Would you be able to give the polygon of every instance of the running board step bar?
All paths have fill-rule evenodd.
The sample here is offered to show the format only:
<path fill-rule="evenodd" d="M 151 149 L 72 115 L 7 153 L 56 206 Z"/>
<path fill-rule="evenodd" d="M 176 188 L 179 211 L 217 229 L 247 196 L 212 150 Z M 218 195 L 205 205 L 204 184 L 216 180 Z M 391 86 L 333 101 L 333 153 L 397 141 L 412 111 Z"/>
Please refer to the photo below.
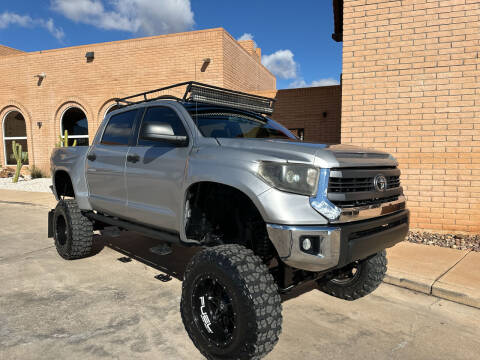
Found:
<path fill-rule="evenodd" d="M 127 230 L 134 231 L 141 233 L 147 236 L 171 243 L 180 243 L 181 241 L 179 235 L 162 230 L 148 227 L 137 224 L 124 220 L 108 216 L 102 215 L 98 213 L 91 212 L 87 212 L 83 214 L 88 218 L 92 220 L 101 222 L 110 225 L 119 227 Z"/>

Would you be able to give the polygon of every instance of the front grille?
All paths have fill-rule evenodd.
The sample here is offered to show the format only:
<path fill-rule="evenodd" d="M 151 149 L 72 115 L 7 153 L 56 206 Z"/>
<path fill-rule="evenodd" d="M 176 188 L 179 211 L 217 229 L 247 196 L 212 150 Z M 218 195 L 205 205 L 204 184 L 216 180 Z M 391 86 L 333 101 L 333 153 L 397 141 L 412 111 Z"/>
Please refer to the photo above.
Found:
<path fill-rule="evenodd" d="M 339 178 L 331 177 L 329 184 L 329 192 L 336 192 L 340 193 L 353 192 L 370 191 L 374 191 L 374 177 L 354 178 Z M 400 185 L 400 176 L 387 176 L 387 189 L 399 187 Z"/>
<path fill-rule="evenodd" d="M 377 205 L 398 200 L 399 196 L 402 195 L 402 189 L 400 185 L 400 171 L 394 167 L 386 167 L 382 168 L 355 168 L 331 169 L 328 188 L 328 198 L 332 203 L 341 208 L 349 208 L 373 205 Z M 386 186 L 384 190 L 380 190 L 375 187 L 375 177 L 382 174 L 386 179 Z"/>
<path fill-rule="evenodd" d="M 379 205 L 383 203 L 393 202 L 394 201 L 398 200 L 399 196 L 391 196 L 393 197 L 380 198 L 376 198 L 361 200 L 339 201 L 333 201 L 334 204 L 341 208 L 356 207 L 366 206 L 373 205 Z"/>

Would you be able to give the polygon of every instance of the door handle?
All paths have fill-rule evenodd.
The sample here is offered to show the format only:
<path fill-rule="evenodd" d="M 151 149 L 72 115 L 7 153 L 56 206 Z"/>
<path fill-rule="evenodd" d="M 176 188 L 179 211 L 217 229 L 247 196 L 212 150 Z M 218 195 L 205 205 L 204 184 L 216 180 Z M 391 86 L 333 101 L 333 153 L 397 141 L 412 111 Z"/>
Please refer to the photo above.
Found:
<path fill-rule="evenodd" d="M 127 161 L 130 162 L 135 163 L 139 161 L 140 160 L 140 156 L 136 154 L 130 154 L 128 155 L 127 156 Z"/>
<path fill-rule="evenodd" d="M 96 155 L 93 153 L 91 153 L 87 155 L 87 159 L 90 161 L 95 161 L 96 159 Z"/>

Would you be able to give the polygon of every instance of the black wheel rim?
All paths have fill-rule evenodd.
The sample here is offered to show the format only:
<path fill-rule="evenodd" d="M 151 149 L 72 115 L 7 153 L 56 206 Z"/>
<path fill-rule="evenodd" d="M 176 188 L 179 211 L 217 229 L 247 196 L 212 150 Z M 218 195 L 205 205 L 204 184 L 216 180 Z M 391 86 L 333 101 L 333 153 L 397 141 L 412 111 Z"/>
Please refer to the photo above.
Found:
<path fill-rule="evenodd" d="M 357 261 L 356 261 L 343 271 L 336 277 L 331 280 L 333 283 L 341 285 L 346 285 L 351 283 L 352 282 L 356 281 L 360 274 L 361 268 L 361 264 Z"/>
<path fill-rule="evenodd" d="M 66 221 L 64 217 L 60 215 L 56 218 L 55 233 L 55 238 L 59 245 L 63 246 L 66 244 L 67 238 L 67 228 Z"/>
<path fill-rule="evenodd" d="M 202 335 L 212 344 L 219 348 L 226 348 L 232 341 L 236 325 L 236 314 L 233 308 L 232 298 L 227 289 L 218 278 L 213 275 L 207 274 L 200 277 L 195 283 L 194 289 L 192 293 L 193 316 L 196 324 Z"/>

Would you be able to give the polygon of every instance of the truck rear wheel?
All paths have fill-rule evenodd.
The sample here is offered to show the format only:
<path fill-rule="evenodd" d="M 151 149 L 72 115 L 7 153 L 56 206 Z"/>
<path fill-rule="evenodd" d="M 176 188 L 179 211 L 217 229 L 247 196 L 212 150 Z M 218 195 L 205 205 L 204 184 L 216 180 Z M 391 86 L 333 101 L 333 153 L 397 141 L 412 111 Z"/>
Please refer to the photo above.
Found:
<path fill-rule="evenodd" d="M 201 353 L 209 359 L 260 359 L 270 352 L 278 340 L 282 324 L 281 301 L 277 287 L 272 276 L 261 260 L 251 250 L 239 245 L 221 245 L 201 251 L 190 262 L 185 273 L 182 289 L 181 312 L 184 325 L 188 334 Z"/>
<path fill-rule="evenodd" d="M 318 286 L 321 291 L 338 298 L 351 301 L 358 299 L 367 295 L 374 291 L 382 282 L 387 269 L 386 250 L 381 251 L 373 256 L 363 260 L 357 261 L 344 268 L 337 277 L 329 280 L 318 280 Z"/>
<path fill-rule="evenodd" d="M 62 258 L 69 260 L 81 258 L 91 255 L 93 236 L 93 226 L 91 221 L 83 215 L 74 199 L 68 199 L 59 201 L 55 209 L 53 224 L 54 228 L 54 240 L 57 251 Z"/>

